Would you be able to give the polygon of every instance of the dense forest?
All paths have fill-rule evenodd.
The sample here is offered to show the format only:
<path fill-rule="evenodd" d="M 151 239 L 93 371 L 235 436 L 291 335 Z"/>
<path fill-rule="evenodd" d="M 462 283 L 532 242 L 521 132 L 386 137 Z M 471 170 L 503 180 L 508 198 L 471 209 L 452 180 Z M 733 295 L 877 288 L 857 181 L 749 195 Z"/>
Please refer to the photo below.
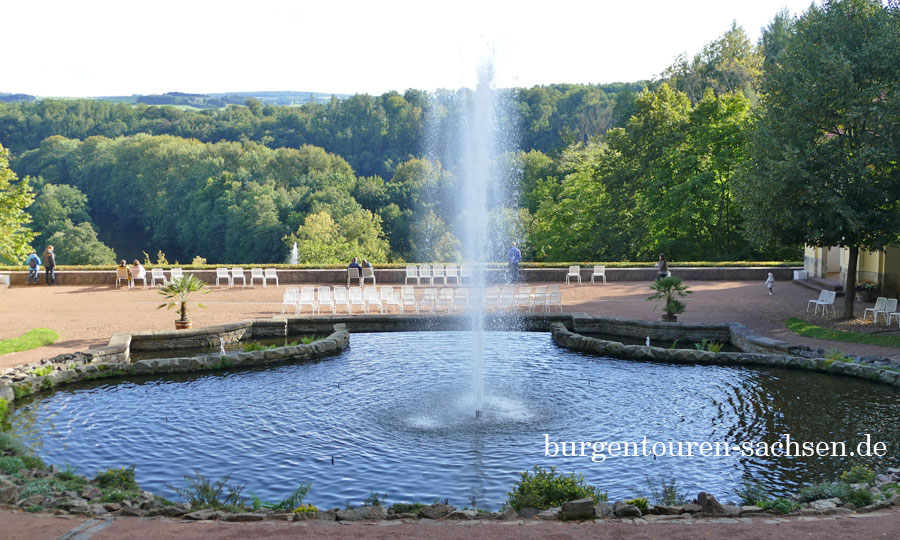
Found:
<path fill-rule="evenodd" d="M 141 258 L 142 251 L 185 262 L 200 256 L 210 262 L 283 262 L 292 242 L 297 242 L 300 262 L 332 263 L 357 255 L 375 261 L 456 261 L 460 256 L 457 163 L 428 137 L 434 129 L 459 124 L 469 89 L 433 93 L 411 90 L 281 107 L 249 98 L 242 104 L 204 110 L 92 100 L 48 100 L 0 104 L 0 143 L 11 151 L 11 169 L 21 178 L 29 177 L 36 198 L 29 208 L 37 248 L 53 242 L 62 264 L 111 263 L 116 257 Z M 647 260 L 664 251 L 674 260 L 716 260 L 797 258 L 802 239 L 753 235 L 740 201 L 751 200 L 740 187 L 756 177 L 751 153 L 759 142 L 757 122 L 766 99 L 766 78 L 779 69 L 778 57 L 795 36 L 797 20 L 782 11 L 770 22 L 755 45 L 736 24 L 693 56 L 679 56 L 658 80 L 604 85 L 562 84 L 508 89 L 500 123 L 515 128 L 518 150 L 501 156 L 511 197 L 491 211 L 495 258 L 501 260 L 510 239 L 521 243 L 526 261 Z"/>

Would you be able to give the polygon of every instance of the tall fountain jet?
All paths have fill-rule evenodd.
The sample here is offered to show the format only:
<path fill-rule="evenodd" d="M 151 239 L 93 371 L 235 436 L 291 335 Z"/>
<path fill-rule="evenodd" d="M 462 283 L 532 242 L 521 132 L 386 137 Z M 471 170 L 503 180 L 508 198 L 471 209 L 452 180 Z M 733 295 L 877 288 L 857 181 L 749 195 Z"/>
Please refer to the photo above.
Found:
<path fill-rule="evenodd" d="M 450 140 L 455 160 L 454 171 L 458 178 L 459 216 L 456 229 L 461 238 L 464 263 L 472 266 L 471 300 L 472 298 L 471 325 L 473 334 L 471 355 L 473 360 L 473 392 L 475 416 L 480 419 L 485 407 L 484 384 L 484 361 L 485 315 L 483 301 L 486 282 L 485 264 L 492 260 L 492 241 L 497 232 L 490 229 L 489 210 L 503 205 L 503 186 L 506 175 L 500 170 L 501 154 L 510 149 L 509 141 L 498 124 L 500 103 L 499 92 L 493 88 L 493 64 L 485 63 L 478 71 L 477 85 L 474 91 L 460 91 L 460 120 L 455 141 Z"/>

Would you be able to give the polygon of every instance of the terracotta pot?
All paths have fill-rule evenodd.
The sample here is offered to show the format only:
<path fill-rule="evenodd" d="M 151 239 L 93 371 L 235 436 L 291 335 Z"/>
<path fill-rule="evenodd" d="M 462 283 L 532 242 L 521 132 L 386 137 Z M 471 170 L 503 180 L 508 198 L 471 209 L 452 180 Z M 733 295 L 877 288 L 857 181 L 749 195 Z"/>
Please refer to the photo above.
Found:
<path fill-rule="evenodd" d="M 192 322 L 193 321 L 189 320 L 184 321 L 178 320 L 175 321 L 175 326 L 176 330 L 187 329 L 191 329 L 192 327 Z"/>
<path fill-rule="evenodd" d="M 660 316 L 660 320 L 664 322 L 676 322 L 677 320 L 677 316 L 673 314 L 671 314 L 671 315 L 667 313 Z"/>

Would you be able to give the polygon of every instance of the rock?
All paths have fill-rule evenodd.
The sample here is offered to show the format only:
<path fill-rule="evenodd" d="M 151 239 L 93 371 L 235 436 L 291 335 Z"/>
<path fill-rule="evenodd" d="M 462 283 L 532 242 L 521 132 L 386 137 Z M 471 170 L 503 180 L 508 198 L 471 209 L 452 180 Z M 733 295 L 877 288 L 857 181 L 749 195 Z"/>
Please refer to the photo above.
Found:
<path fill-rule="evenodd" d="M 521 519 L 519 515 L 511 506 L 507 506 L 498 514 L 498 519 L 506 521 L 511 520 L 516 520 Z"/>
<path fill-rule="evenodd" d="M 295 516 L 291 513 L 275 513 L 267 516 L 266 520 L 285 521 L 293 521 Z"/>
<path fill-rule="evenodd" d="M 108 513 L 108 511 L 100 504 L 94 504 L 90 505 L 90 513 L 94 515 L 103 515 Z"/>
<path fill-rule="evenodd" d="M 560 507 L 555 507 L 557 508 L 552 508 L 539 512 L 536 517 L 541 520 L 546 520 L 550 521 L 555 520 L 558 518 L 560 511 Z"/>
<path fill-rule="evenodd" d="M 857 512 L 860 513 L 867 513 L 887 509 L 891 507 L 891 502 L 887 501 L 881 501 L 874 503 L 858 509 Z"/>
<path fill-rule="evenodd" d="M 596 505 L 594 507 L 595 517 L 599 519 L 608 519 L 612 514 L 612 509 L 606 501 L 601 501 Z"/>
<path fill-rule="evenodd" d="M 427 506 L 421 509 L 418 516 L 430 519 L 438 519 L 447 515 L 457 509 L 453 506 L 439 503 Z"/>
<path fill-rule="evenodd" d="M 657 505 L 653 508 L 655 508 L 657 515 L 678 515 L 684 512 L 684 507 L 680 506 L 662 505 Z"/>
<path fill-rule="evenodd" d="M 316 520 L 332 521 L 336 520 L 337 509 L 332 510 L 320 510 L 316 512 Z"/>
<path fill-rule="evenodd" d="M 702 507 L 698 504 L 690 503 L 692 504 L 687 504 L 682 507 L 683 508 L 682 513 L 698 513 L 702 511 Z"/>
<path fill-rule="evenodd" d="M 24 508 L 24 507 L 35 506 L 39 505 L 44 506 L 45 501 L 45 497 L 42 495 L 33 495 L 18 502 L 18 506 Z"/>
<path fill-rule="evenodd" d="M 811 502 L 810 508 L 821 511 L 831 510 L 839 506 L 841 503 L 840 499 L 835 498 L 831 499 L 822 499 Z"/>
<path fill-rule="evenodd" d="M 87 502 L 81 499 L 71 499 L 57 506 L 60 508 L 74 514 L 90 514 L 90 508 Z"/>
<path fill-rule="evenodd" d="M 900 494 L 895 494 L 895 495 L 891 497 L 888 501 L 892 506 L 900 506 Z"/>
<path fill-rule="evenodd" d="M 0 504 L 14 504 L 18 498 L 19 492 L 19 488 L 13 483 L 5 479 L 0 482 Z"/>
<path fill-rule="evenodd" d="M 132 506 L 128 505 L 124 505 L 120 511 L 120 515 L 123 516 L 141 517 L 145 515 L 144 511 L 137 507 Z"/>
<path fill-rule="evenodd" d="M 117 503 L 107 503 L 102 506 L 109 512 L 116 512 L 120 510 L 121 510 L 121 506 Z"/>
<path fill-rule="evenodd" d="M 83 488 L 81 495 L 82 498 L 90 500 L 99 498 L 101 497 L 101 493 L 99 489 L 92 485 L 88 484 Z"/>
<path fill-rule="evenodd" d="M 336 519 L 342 521 L 378 520 L 385 519 L 387 518 L 387 508 L 380 506 L 362 506 L 336 512 Z"/>
<path fill-rule="evenodd" d="M 561 506 L 559 514 L 560 519 L 569 520 L 581 520 L 592 519 L 596 516 L 594 508 L 595 504 L 593 498 L 584 498 L 566 502 Z"/>
<path fill-rule="evenodd" d="M 478 511 L 473 510 L 455 510 L 443 518 L 449 520 L 475 520 Z"/>
<path fill-rule="evenodd" d="M 518 515 L 520 519 L 525 519 L 525 520 L 534 518 L 540 511 L 534 508 L 526 507 L 518 511 Z"/>
<path fill-rule="evenodd" d="M 615 502 L 613 506 L 613 512 L 616 517 L 623 518 L 638 518 L 642 516 L 640 509 L 633 505 L 620 500 Z"/>
<path fill-rule="evenodd" d="M 701 512 L 708 515 L 723 516 L 738 516 L 741 510 L 736 507 L 719 503 L 713 495 L 702 492 L 699 493 L 697 501 L 701 508 Z"/>
<path fill-rule="evenodd" d="M 248 522 L 263 521 L 266 516 L 261 513 L 225 513 L 223 520 L 229 522 Z"/>
<path fill-rule="evenodd" d="M 218 516 L 218 512 L 214 510 L 210 509 L 205 509 L 185 514 L 185 519 L 194 520 L 205 520 L 216 519 Z"/>
<path fill-rule="evenodd" d="M 169 506 L 162 506 L 160 505 L 150 510 L 145 514 L 148 516 L 179 517 L 184 515 L 184 511 L 181 509 L 173 505 Z"/>

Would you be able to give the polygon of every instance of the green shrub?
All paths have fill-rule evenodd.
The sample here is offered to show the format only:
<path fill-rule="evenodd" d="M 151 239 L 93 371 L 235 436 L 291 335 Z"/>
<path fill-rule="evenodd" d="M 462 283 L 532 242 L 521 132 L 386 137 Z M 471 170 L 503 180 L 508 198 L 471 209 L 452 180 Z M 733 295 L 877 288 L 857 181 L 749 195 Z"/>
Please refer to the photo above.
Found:
<path fill-rule="evenodd" d="M 768 510 L 782 515 L 791 513 L 797 508 L 794 503 L 787 499 L 780 497 L 770 501 L 764 501 L 763 504 L 759 505 L 763 510 Z"/>
<path fill-rule="evenodd" d="M 126 500 L 134 500 L 140 497 L 141 493 L 140 490 L 126 490 L 115 488 L 105 488 L 100 490 L 101 494 L 100 501 L 103 503 L 120 503 Z"/>
<path fill-rule="evenodd" d="M 42 367 L 37 367 L 32 370 L 32 375 L 39 376 L 43 377 L 49 375 L 54 371 L 54 367 L 51 365 L 47 365 Z"/>
<path fill-rule="evenodd" d="M 109 469 L 97 473 L 94 479 L 94 483 L 101 489 L 116 489 L 124 491 L 141 491 L 135 479 L 135 464 L 128 467 L 121 467 L 117 469 Z"/>
<path fill-rule="evenodd" d="M 735 490 L 735 493 L 741 501 L 742 505 L 751 505 L 763 508 L 767 505 L 771 503 L 771 495 L 764 487 L 762 483 L 758 481 L 751 482 L 746 480 L 742 488 Z"/>
<path fill-rule="evenodd" d="M 246 510 L 247 500 L 242 494 L 245 485 L 227 485 L 231 475 L 231 472 L 219 480 L 214 482 L 203 476 L 199 471 L 195 471 L 195 476 L 186 475 L 184 478 L 187 484 L 186 488 L 178 488 L 168 484 L 166 485 L 174 491 L 195 509 L 218 509 L 240 511 Z"/>
<path fill-rule="evenodd" d="M 6 453 L 16 455 L 25 455 L 29 453 L 28 448 L 20 441 L 12 436 L 11 434 L 4 432 L 0 432 L 0 454 Z"/>
<path fill-rule="evenodd" d="M 860 489 L 848 489 L 844 496 L 840 499 L 845 502 L 849 502 L 860 508 L 874 503 L 874 497 L 868 490 Z"/>
<path fill-rule="evenodd" d="M 532 474 L 527 471 L 521 473 L 521 480 L 515 484 L 512 491 L 508 493 L 507 504 L 517 511 L 523 508 L 530 507 L 542 510 L 558 506 L 565 502 L 590 497 L 596 502 L 607 499 L 606 494 L 597 491 L 595 487 L 586 484 L 583 475 L 572 473 L 568 475 L 557 475 L 555 466 L 547 470 L 539 466 L 534 466 Z"/>
<path fill-rule="evenodd" d="M 276 509 L 281 509 L 290 510 L 302 505 L 304 497 L 308 494 L 311 488 L 312 483 L 311 481 L 306 483 L 301 483 L 295 491 L 276 505 Z"/>
<path fill-rule="evenodd" d="M 624 503 L 633 505 L 643 512 L 646 512 L 649 508 L 649 500 L 645 497 L 637 497 L 632 499 L 626 499 Z"/>
<path fill-rule="evenodd" d="M 301 505 L 293 509 L 293 513 L 314 512 L 318 512 L 318 508 L 311 504 L 304 504 L 306 505 Z"/>
<path fill-rule="evenodd" d="M 7 475 L 11 475 L 26 467 L 22 460 L 16 456 L 8 456 L 4 457 L 0 457 L 0 471 Z"/>
<path fill-rule="evenodd" d="M 25 513 L 26 512 L 33 513 L 37 513 L 43 511 L 44 507 L 40 505 L 32 505 L 24 508 Z"/>
<path fill-rule="evenodd" d="M 385 501 L 387 495 L 376 492 L 371 492 L 369 496 L 363 501 L 362 506 L 382 506 Z"/>
<path fill-rule="evenodd" d="M 860 465 L 856 465 L 849 470 L 842 473 L 840 477 L 840 481 L 850 484 L 858 484 L 863 483 L 872 484 L 876 477 L 876 473 L 868 467 Z"/>
<path fill-rule="evenodd" d="M 46 465 L 40 457 L 29 455 L 24 455 L 20 457 L 26 468 L 33 469 L 45 469 Z"/>
<path fill-rule="evenodd" d="M 396 514 L 402 514 L 407 513 L 418 514 L 418 512 L 426 506 L 424 503 L 395 503 L 389 508 Z"/>
<path fill-rule="evenodd" d="M 679 506 L 684 505 L 687 499 L 687 495 L 678 491 L 676 480 L 673 475 L 667 482 L 666 477 L 660 477 L 659 482 L 655 482 L 647 475 L 646 480 L 650 495 L 653 499 L 655 504 L 660 505 Z"/>
<path fill-rule="evenodd" d="M 0 399 L 0 421 L 3 421 L 7 416 L 9 412 L 9 403 L 4 399 Z"/>
<path fill-rule="evenodd" d="M 823 482 L 805 486 L 799 490 L 799 502 L 810 502 L 821 499 L 826 499 L 836 497 L 844 501 L 847 494 L 850 490 L 848 485 L 840 482 Z"/>

